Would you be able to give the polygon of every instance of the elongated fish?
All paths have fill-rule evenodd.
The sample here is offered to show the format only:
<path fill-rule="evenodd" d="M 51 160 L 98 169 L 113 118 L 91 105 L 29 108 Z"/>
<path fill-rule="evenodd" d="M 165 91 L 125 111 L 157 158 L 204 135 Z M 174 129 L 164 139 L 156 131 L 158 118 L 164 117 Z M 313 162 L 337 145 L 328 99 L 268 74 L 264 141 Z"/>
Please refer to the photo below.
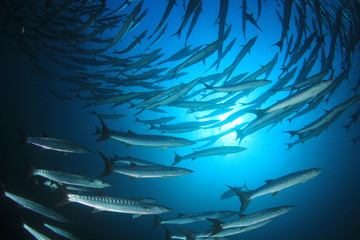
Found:
<path fill-rule="evenodd" d="M 28 163 L 28 175 L 29 177 L 36 176 L 40 176 L 50 180 L 58 182 L 62 184 L 78 186 L 88 188 L 95 188 L 99 189 L 103 188 L 110 187 L 113 185 L 111 184 L 98 179 L 95 179 L 77 174 L 75 174 L 64 172 L 52 170 L 40 169 L 36 169 Z"/>
<path fill-rule="evenodd" d="M 68 153 L 88 153 L 92 151 L 84 147 L 67 141 L 55 138 L 49 137 L 32 137 L 26 136 L 26 135 L 21 129 L 17 128 L 17 129 L 21 135 L 21 139 L 17 145 L 19 146 L 20 145 L 28 143 L 33 145 L 38 146 L 44 149 L 46 149 L 63 152 Z"/>
<path fill-rule="evenodd" d="M 16 195 L 6 191 L 4 191 L 5 196 L 9 198 L 17 203 L 23 207 L 37 213 L 52 219 L 56 221 L 63 222 L 63 223 L 70 222 L 69 220 L 58 213 L 42 205 L 32 201 Z"/>
<path fill-rule="evenodd" d="M 23 224 L 23 228 L 27 230 L 35 239 L 40 240 L 51 240 L 51 239 L 40 233 L 26 224 L 24 222 Z"/>
<path fill-rule="evenodd" d="M 100 152 L 98 151 L 99 155 L 103 158 L 105 164 L 105 168 L 104 173 L 99 177 L 104 177 L 114 172 L 120 173 L 129 176 L 133 178 L 159 178 L 170 177 L 181 176 L 189 174 L 193 172 L 193 171 L 187 169 L 174 167 L 169 167 L 161 165 L 145 166 L 137 165 L 133 163 L 129 166 L 114 166 L 108 158 Z"/>
<path fill-rule="evenodd" d="M 208 220 L 212 222 L 214 225 L 215 231 L 211 234 L 214 235 L 220 232 L 225 229 L 237 227 L 243 227 L 255 224 L 278 216 L 284 214 L 289 211 L 294 207 L 292 206 L 284 206 L 280 207 L 276 207 L 259 211 L 251 214 L 245 215 L 241 215 L 240 218 L 234 220 L 229 222 L 222 222 L 218 220 L 209 218 Z"/>
<path fill-rule="evenodd" d="M 79 238 L 68 232 L 62 229 L 51 225 L 46 223 L 44 223 L 44 226 L 48 228 L 52 231 L 59 235 L 64 237 L 68 239 L 74 240 L 78 240 Z"/>
<path fill-rule="evenodd" d="M 252 230 L 263 226 L 269 223 L 272 219 L 269 219 L 255 224 L 244 227 L 238 227 L 225 229 L 220 232 L 209 236 L 218 237 L 225 237 L 235 235 Z"/>
<path fill-rule="evenodd" d="M 160 224 L 184 224 L 197 222 L 202 221 L 206 221 L 208 217 L 209 218 L 219 219 L 224 218 L 228 218 L 233 216 L 238 213 L 237 212 L 231 211 L 205 211 L 207 212 L 202 212 L 187 214 L 178 214 L 178 216 L 170 218 L 164 219 L 163 219 L 156 215 L 154 215 L 154 225 L 153 229 L 154 229 L 160 226 Z"/>
<path fill-rule="evenodd" d="M 180 156 L 176 153 L 174 151 L 175 157 L 174 162 L 172 165 L 172 166 L 176 164 L 185 159 L 190 159 L 195 160 L 196 158 L 203 157 L 221 155 L 219 156 L 224 156 L 228 154 L 232 154 L 241 152 L 245 150 L 246 150 L 246 148 L 235 146 L 224 146 L 220 147 L 215 147 L 207 149 L 196 151 L 195 151 L 192 153 L 184 156 Z"/>
<path fill-rule="evenodd" d="M 329 87 L 331 83 L 335 80 L 324 80 L 320 82 L 303 90 L 297 92 L 291 95 L 286 98 L 281 100 L 269 107 L 265 110 L 265 113 L 269 113 L 278 110 L 287 108 L 293 106 L 302 102 L 304 102 L 313 98 L 328 87 Z"/>
<path fill-rule="evenodd" d="M 93 207 L 97 212 L 101 211 L 105 211 L 121 213 L 134 214 L 133 218 L 134 217 L 138 217 L 142 215 L 149 214 L 159 214 L 168 212 L 172 210 L 172 209 L 163 206 L 145 202 L 140 200 L 134 200 L 122 198 L 118 198 L 103 196 L 90 196 L 73 194 L 68 191 L 60 185 L 56 183 L 62 194 L 62 198 L 56 206 L 57 207 L 64 205 L 68 203 L 73 202 L 81 204 L 86 206 Z"/>
<path fill-rule="evenodd" d="M 266 184 L 254 190 L 246 192 L 240 190 L 229 186 L 228 187 L 234 191 L 238 196 L 241 202 L 240 214 L 244 211 L 251 201 L 251 200 L 255 198 L 272 192 L 274 197 L 279 191 L 297 184 L 303 183 L 317 176 L 323 169 L 317 168 L 310 169 L 299 171 L 286 175 L 276 179 L 270 180 L 265 180 Z"/>
<path fill-rule="evenodd" d="M 122 132 L 111 130 L 106 126 L 100 116 L 99 118 L 102 125 L 102 135 L 96 141 L 102 141 L 107 139 L 112 138 L 116 140 L 124 142 L 129 145 L 145 146 L 154 147 L 159 147 L 163 148 L 163 150 L 169 147 L 179 147 L 191 145 L 195 144 L 195 142 L 182 138 L 167 136 L 154 135 L 136 134 L 130 131 L 126 132 Z"/>

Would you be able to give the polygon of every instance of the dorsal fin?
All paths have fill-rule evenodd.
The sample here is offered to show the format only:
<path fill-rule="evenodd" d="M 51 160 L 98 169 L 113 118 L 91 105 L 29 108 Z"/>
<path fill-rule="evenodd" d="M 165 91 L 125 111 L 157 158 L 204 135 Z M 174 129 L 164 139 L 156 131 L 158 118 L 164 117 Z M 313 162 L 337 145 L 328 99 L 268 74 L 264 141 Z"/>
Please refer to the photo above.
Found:
<path fill-rule="evenodd" d="M 136 134 L 135 133 L 128 129 L 128 133 L 132 134 Z"/>
<path fill-rule="evenodd" d="M 266 183 L 269 183 L 273 181 L 273 179 L 268 179 L 270 180 L 265 180 Z"/>
<path fill-rule="evenodd" d="M 132 162 L 130 162 L 130 166 L 140 166 Z"/>

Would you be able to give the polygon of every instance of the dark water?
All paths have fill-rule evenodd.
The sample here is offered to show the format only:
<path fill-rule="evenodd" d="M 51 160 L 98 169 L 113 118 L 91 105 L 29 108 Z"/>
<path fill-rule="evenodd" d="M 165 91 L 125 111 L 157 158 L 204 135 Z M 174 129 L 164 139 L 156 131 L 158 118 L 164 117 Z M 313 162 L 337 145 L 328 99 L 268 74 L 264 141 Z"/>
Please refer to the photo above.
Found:
<path fill-rule="evenodd" d="M 264 184 L 264 180 L 277 178 L 290 173 L 309 168 L 322 168 L 321 174 L 308 182 L 283 190 L 275 197 L 265 195 L 252 201 L 245 213 L 250 213 L 272 207 L 287 205 L 295 205 L 291 211 L 275 219 L 264 227 L 239 235 L 231 236 L 230 239 L 360 239 L 359 144 L 351 141 L 360 134 L 358 121 L 351 125 L 348 131 L 343 127 L 351 121 L 351 115 L 359 113 L 359 103 L 352 105 L 332 124 L 318 136 L 289 149 L 284 143 L 295 142 L 284 131 L 297 130 L 316 120 L 328 110 L 356 95 L 352 89 L 359 83 L 359 44 L 356 45 L 348 60 L 341 56 L 342 43 L 351 38 L 351 26 L 359 26 L 359 14 L 352 18 L 350 9 L 343 7 L 342 27 L 336 41 L 335 56 L 332 64 L 333 72 L 324 78 L 329 80 L 332 73 L 335 78 L 345 69 L 349 69 L 349 75 L 335 91 L 328 102 L 324 101 L 312 111 L 289 122 L 285 120 L 270 130 L 268 126 L 246 137 L 240 145 L 248 149 L 238 154 L 200 158 L 194 161 L 184 160 L 176 166 L 194 170 L 190 175 L 171 178 L 129 180 L 127 176 L 113 174 L 105 178 L 114 187 L 103 190 L 104 195 L 116 197 L 150 197 L 158 199 L 157 203 L 172 208 L 173 212 L 161 216 L 165 218 L 174 216 L 178 213 L 188 213 L 215 210 L 229 210 L 238 211 L 240 204 L 238 197 L 220 200 L 221 193 L 229 189 L 224 185 L 241 186 L 246 182 L 248 189 L 254 189 Z M 26 180 L 26 160 L 30 161 L 35 167 L 49 169 L 56 167 L 60 170 L 95 177 L 102 173 L 104 165 L 96 150 L 108 155 L 130 156 L 170 166 L 174 161 L 174 152 L 184 156 L 207 142 L 196 142 L 202 138 L 218 134 L 243 122 L 252 121 L 255 115 L 249 113 L 222 127 L 181 134 L 166 134 L 189 139 L 198 143 L 194 146 L 165 149 L 134 146 L 128 147 L 113 139 L 96 142 L 97 136 L 90 135 L 101 122 L 90 112 L 126 114 L 125 118 L 105 121 L 109 128 L 124 131 L 128 129 L 139 134 L 161 134 L 155 130 L 148 131 L 149 126 L 134 121 L 139 108 L 129 108 L 128 102 L 113 108 L 111 104 L 84 107 L 88 102 L 75 97 L 77 91 L 68 91 L 79 87 L 68 82 L 59 80 L 59 76 L 69 76 L 75 78 L 77 72 L 88 73 L 103 72 L 121 67 L 110 65 L 99 66 L 79 65 L 87 69 L 79 71 L 62 67 L 52 61 L 55 57 L 69 64 L 77 65 L 63 54 L 53 50 L 49 56 L 44 50 L 46 44 L 70 51 L 72 41 L 56 39 L 52 40 L 37 34 L 32 28 L 45 21 L 44 14 L 54 12 L 64 1 L 54 1 L 53 9 L 44 9 L 44 1 L 35 1 L 39 6 L 28 1 L 11 14 L 18 4 L 6 2 L 2 10 L 1 47 L 1 158 L 0 179 L 6 190 L 50 207 L 54 206 L 60 197 L 59 193 Z M 253 100 L 272 86 L 279 79 L 289 37 L 294 34 L 294 43 L 298 33 L 294 18 L 300 17 L 293 2 L 289 31 L 281 53 L 278 46 L 273 46 L 281 37 L 282 25 L 276 14 L 276 10 L 283 16 L 283 4 L 279 1 L 262 1 L 262 12 L 257 22 L 263 33 L 247 21 L 245 41 L 242 26 L 242 1 L 230 1 L 225 29 L 232 23 L 230 35 L 224 42 L 223 50 L 235 37 L 236 41 L 231 51 L 222 59 L 219 69 L 206 70 L 218 57 L 216 52 L 206 59 L 206 65 L 200 62 L 181 71 L 188 74 L 180 78 L 153 84 L 167 88 L 215 73 L 220 73 L 230 65 L 247 41 L 258 35 L 257 41 L 233 72 L 232 77 L 245 72 L 253 73 L 268 62 L 279 52 L 279 58 L 268 79 L 274 81 L 270 85 L 262 87 L 240 99 L 232 106 L 234 111 L 242 109 L 242 104 Z M 134 219 L 128 214 L 104 212 L 89 216 L 90 208 L 74 203 L 55 209 L 72 220 L 73 224 L 60 224 L 19 207 L 9 199 L 1 198 L 1 233 L 9 239 L 31 239 L 30 235 L 21 227 L 23 221 L 53 239 L 59 239 L 41 224 L 48 221 L 70 232 L 82 239 L 165 239 L 165 231 L 161 228 L 152 231 L 153 216 L 144 216 Z M 167 21 L 168 26 L 162 40 L 145 50 L 158 33 L 150 41 L 146 37 L 139 46 L 125 54 L 115 55 L 112 50 L 123 50 L 139 35 L 148 28 L 147 36 L 154 31 L 167 5 L 167 0 L 145 1 L 141 9 L 149 8 L 144 20 L 115 45 L 101 54 L 114 57 L 125 58 L 153 51 L 159 48 L 164 55 L 158 62 L 165 59 L 184 47 L 186 34 L 191 20 L 182 32 L 181 37 L 172 36 L 180 25 L 185 12 L 182 1 L 177 1 Z M 215 22 L 219 9 L 220 1 L 204 1 L 199 18 L 187 42 L 192 48 L 215 41 L 218 37 L 218 26 Z M 69 154 L 41 149 L 30 144 L 15 147 L 20 138 L 16 125 L 30 136 L 47 135 L 82 145 L 92 150 L 90 154 Z M 177 117 L 172 123 L 192 121 L 208 112 L 187 113 L 185 109 L 163 105 L 164 114 L 147 110 L 136 116 L 142 119 L 151 119 L 169 116 Z M 324 54 L 329 55 L 336 14 L 332 10 L 340 7 L 338 1 L 319 1 L 328 12 L 323 12 L 324 20 L 322 28 L 325 35 Z M 314 32 L 313 22 L 317 20 L 308 2 L 304 1 L 307 29 L 302 42 Z M 232 132 L 218 140 L 213 146 L 240 146 L 236 133 Z M 171 68 L 181 63 L 183 59 L 156 66 L 154 62 L 133 74 L 137 74 L 156 68 Z M 74 29 L 76 25 L 68 18 L 63 26 L 51 22 L 47 27 L 56 32 L 63 28 Z M 288 96 L 287 92 L 278 92 L 260 107 L 267 107 Z M 196 231 L 206 230 L 212 226 L 209 222 L 179 226 Z M 121 23 L 116 27 L 106 30 L 97 37 L 104 39 L 114 37 L 121 27 Z M 295 77 L 299 74 L 299 70 L 316 44 L 314 39 L 309 50 L 296 62 L 297 70 Z M 315 64 L 308 76 L 319 73 L 321 68 L 321 49 L 315 59 Z M 153 91 L 139 86 L 131 87 L 119 86 L 125 93 Z M 248 1 L 247 12 L 257 18 L 257 1 Z M 105 45 L 87 42 L 79 46 L 88 50 L 101 48 Z M 104 16 L 120 4 L 116 1 L 107 1 Z M 135 1 L 117 14 L 129 14 L 140 1 Z M 34 73 L 37 65 L 48 71 L 49 77 L 44 77 Z M 49 93 L 54 89 L 59 95 L 73 96 L 73 100 L 63 100 Z M 104 59 L 98 56 L 72 53 L 79 58 Z M 101 82 L 103 88 L 112 88 L 102 81 L 88 78 L 87 83 Z M 80 32 L 86 36 L 92 31 L 93 24 Z M 79 91 L 81 96 L 92 96 L 92 91 Z M 211 119 L 225 120 L 230 112 Z M 30 49 L 37 57 L 27 55 L 24 49 Z M 89 1 L 87 6 L 100 5 L 98 1 Z M 170 232 L 176 232 L 177 225 L 169 225 Z M 127 101 L 136 104 L 143 101 L 139 98 Z M 204 87 L 199 83 L 189 94 Z M 74 17 L 70 11 L 65 11 L 62 16 Z M 80 1 L 74 1 L 70 8 L 78 7 Z M 189 100 L 201 101 L 201 94 Z M 205 100 L 226 95 L 220 93 L 212 96 Z M 38 40 L 27 39 L 27 36 L 39 36 Z M 91 15 L 84 15 L 81 19 L 85 21 Z M 45 12 L 33 10 L 41 7 Z M 329 30 L 328 18 L 332 26 Z M 107 73 L 112 77 L 117 73 Z M 20 34 L 24 25 L 24 34 Z"/>

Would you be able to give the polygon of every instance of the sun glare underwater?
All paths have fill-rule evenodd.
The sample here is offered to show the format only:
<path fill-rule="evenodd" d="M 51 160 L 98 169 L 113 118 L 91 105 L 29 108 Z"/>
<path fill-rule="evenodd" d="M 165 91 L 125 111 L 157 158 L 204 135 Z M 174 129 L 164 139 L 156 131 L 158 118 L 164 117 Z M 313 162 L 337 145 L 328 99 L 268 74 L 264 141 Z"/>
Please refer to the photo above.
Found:
<path fill-rule="evenodd" d="M 212 1 L 192 0 L 20 0 L 16 1 L 4 0 L 0 2 L 1 64 L 1 170 L 0 179 L 1 239 L 120 239 L 125 240 L 174 239 L 201 240 L 242 239 L 251 240 L 360 239 L 359 123 L 360 51 L 360 0 L 280 0 L 254 1 L 216 0 Z"/>

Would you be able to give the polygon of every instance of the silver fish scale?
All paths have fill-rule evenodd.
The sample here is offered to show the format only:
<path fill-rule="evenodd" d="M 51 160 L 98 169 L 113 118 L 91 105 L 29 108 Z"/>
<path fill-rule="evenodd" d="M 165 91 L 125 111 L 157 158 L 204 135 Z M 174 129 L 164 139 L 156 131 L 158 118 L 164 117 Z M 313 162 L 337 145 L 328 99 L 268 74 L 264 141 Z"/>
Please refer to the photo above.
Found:
<path fill-rule="evenodd" d="M 47 149 L 65 152 L 78 153 L 85 153 L 90 152 L 89 150 L 79 145 L 66 141 L 60 139 L 45 137 L 27 137 L 27 143 L 28 143 Z"/>
<path fill-rule="evenodd" d="M 11 199 L 22 206 L 23 207 L 30 210 L 42 215 L 50 218 L 57 221 L 64 222 L 70 222 L 67 219 L 58 213 L 40 204 L 24 198 L 8 192 L 5 192 L 5 196 Z"/>
<path fill-rule="evenodd" d="M 181 168 L 180 168 L 161 166 L 126 166 L 122 167 L 117 167 L 113 170 L 116 172 L 127 175 L 137 177 L 156 177 L 175 176 L 179 176 L 188 174 L 192 172 L 193 171 Z"/>
<path fill-rule="evenodd" d="M 38 169 L 34 170 L 34 175 L 37 175 L 42 176 L 48 179 L 56 181 L 62 183 L 70 185 L 82 186 L 87 187 L 96 187 L 101 185 L 104 186 L 107 184 L 100 184 L 95 182 L 94 179 L 87 177 L 75 174 L 67 173 L 58 171 L 54 171 L 41 169 Z"/>
<path fill-rule="evenodd" d="M 115 198 L 109 197 L 105 197 L 89 196 L 69 194 L 68 197 L 70 202 L 76 202 L 85 205 L 93 207 L 97 209 L 114 212 L 128 213 L 139 214 L 151 214 L 160 213 L 168 211 L 168 209 L 159 205 L 144 203 L 144 202 L 126 199 Z M 162 209 L 164 210 L 161 212 L 155 210 Z"/>

